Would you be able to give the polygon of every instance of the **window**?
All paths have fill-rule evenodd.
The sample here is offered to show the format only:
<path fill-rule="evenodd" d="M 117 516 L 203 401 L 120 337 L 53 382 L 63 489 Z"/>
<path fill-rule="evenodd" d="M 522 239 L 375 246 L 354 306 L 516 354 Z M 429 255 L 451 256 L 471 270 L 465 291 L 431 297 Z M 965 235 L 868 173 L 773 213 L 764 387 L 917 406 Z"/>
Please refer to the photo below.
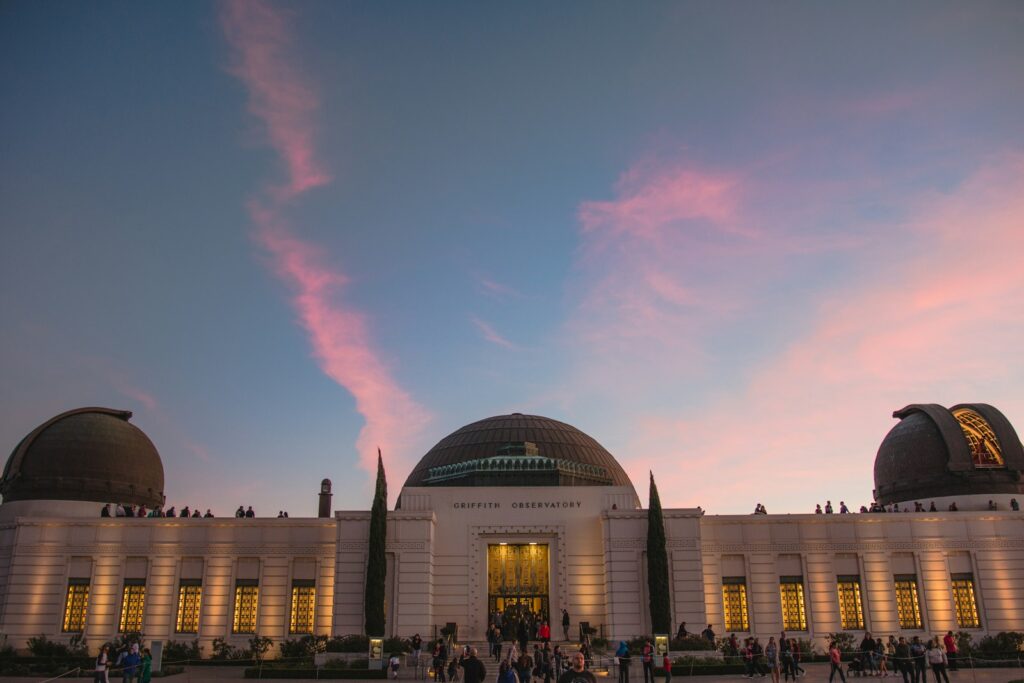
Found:
<path fill-rule="evenodd" d="M 975 595 L 973 574 L 951 574 L 954 603 L 958 626 L 962 628 L 980 628 L 980 622 Z"/>
<path fill-rule="evenodd" d="M 90 585 L 88 579 L 69 579 L 67 591 L 65 611 L 62 631 L 67 632 L 84 632 L 85 621 L 87 610 Z"/>
<path fill-rule="evenodd" d="M 725 625 L 726 631 L 749 631 L 749 626 L 747 597 L 744 577 L 724 577 L 722 589 Z"/>
<path fill-rule="evenodd" d="M 952 412 L 958 422 L 969 447 L 975 468 L 1000 468 L 1005 466 L 1000 443 L 994 431 L 985 418 L 975 411 L 968 408 L 961 408 Z"/>
<path fill-rule="evenodd" d="M 922 627 L 918 595 L 916 576 L 912 575 L 895 575 L 895 585 L 897 609 L 900 627 L 904 629 L 921 629 Z"/>
<path fill-rule="evenodd" d="M 780 594 L 784 631 L 807 631 L 807 625 L 803 582 L 801 576 L 782 576 L 780 580 Z"/>
<path fill-rule="evenodd" d="M 259 588 L 256 581 L 239 579 L 236 583 L 235 596 L 234 615 L 232 633 L 255 633 L 256 626 Z"/>
<path fill-rule="evenodd" d="M 177 633 L 198 633 L 202 589 L 201 581 L 183 579 L 179 586 L 177 621 L 175 629 Z"/>
<path fill-rule="evenodd" d="M 313 580 L 294 580 L 292 589 L 289 633 L 294 634 L 309 634 L 313 632 L 315 605 L 315 586 Z"/>
<path fill-rule="evenodd" d="M 118 630 L 122 633 L 140 633 L 142 629 L 143 613 L 146 588 L 144 579 L 126 579 L 124 584 L 121 613 Z"/>
<path fill-rule="evenodd" d="M 837 591 L 839 603 L 841 626 L 843 630 L 864 630 L 864 619 L 859 575 L 837 576 Z"/>

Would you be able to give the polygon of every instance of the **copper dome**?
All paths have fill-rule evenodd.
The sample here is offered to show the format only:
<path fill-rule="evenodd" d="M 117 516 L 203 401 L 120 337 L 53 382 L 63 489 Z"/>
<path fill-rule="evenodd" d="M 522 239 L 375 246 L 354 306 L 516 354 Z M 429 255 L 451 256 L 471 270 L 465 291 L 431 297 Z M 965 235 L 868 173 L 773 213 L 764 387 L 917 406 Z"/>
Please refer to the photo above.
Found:
<path fill-rule="evenodd" d="M 1024 493 L 1024 449 L 1013 427 L 1001 412 L 988 404 L 958 404 L 948 409 L 936 404 L 912 404 L 892 414 L 901 420 L 886 436 L 879 448 L 874 465 L 875 499 L 882 504 L 960 495 L 1007 494 Z"/>
<path fill-rule="evenodd" d="M 405 486 L 451 485 L 455 486 L 584 485 L 632 486 L 632 482 L 615 458 L 593 438 L 572 426 L 546 417 L 514 413 L 484 419 L 462 427 L 441 440 L 422 457 L 405 482 Z"/>
<path fill-rule="evenodd" d="M 132 412 L 96 407 L 86 407 L 62 413 L 37 427 L 18 444 L 7 461 L 0 484 L 0 492 L 5 502 L 24 500 L 69 500 L 124 503 L 157 506 L 163 503 L 164 472 L 160 457 L 154 445 L 142 431 L 128 422 Z"/>

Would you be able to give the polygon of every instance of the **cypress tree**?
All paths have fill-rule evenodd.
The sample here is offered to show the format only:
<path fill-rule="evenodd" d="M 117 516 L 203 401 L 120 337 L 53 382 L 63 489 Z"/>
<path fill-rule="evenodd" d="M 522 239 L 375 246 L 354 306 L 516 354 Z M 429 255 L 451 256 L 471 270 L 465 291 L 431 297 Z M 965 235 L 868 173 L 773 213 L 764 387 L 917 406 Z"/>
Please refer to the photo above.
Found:
<path fill-rule="evenodd" d="M 371 511 L 369 535 L 369 549 L 364 599 L 365 631 L 367 636 L 383 636 L 385 632 L 385 603 L 386 557 L 385 553 L 387 514 L 387 487 L 381 453 L 378 448 L 378 463 L 376 488 Z"/>
<path fill-rule="evenodd" d="M 648 517 L 647 558 L 649 605 L 653 633 L 671 635 L 671 619 L 668 562 L 663 514 L 660 499 L 652 473 L 651 472 Z"/>

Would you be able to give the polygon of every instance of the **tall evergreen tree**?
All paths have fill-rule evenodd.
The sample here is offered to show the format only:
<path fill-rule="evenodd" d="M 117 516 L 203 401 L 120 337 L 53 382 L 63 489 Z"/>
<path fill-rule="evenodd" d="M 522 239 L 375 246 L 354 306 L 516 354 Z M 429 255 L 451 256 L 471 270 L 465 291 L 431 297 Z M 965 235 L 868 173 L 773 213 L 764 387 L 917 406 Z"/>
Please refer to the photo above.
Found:
<path fill-rule="evenodd" d="M 364 599 L 365 631 L 367 636 L 383 636 L 385 632 L 385 607 L 386 557 L 385 552 L 387 516 L 387 487 L 381 453 L 378 448 L 378 463 L 376 488 L 371 511 L 369 535 L 369 548 Z"/>
<path fill-rule="evenodd" d="M 652 473 L 651 472 L 648 517 L 647 558 L 649 603 L 652 629 L 655 634 L 671 634 L 671 619 L 668 562 L 663 514 L 660 499 Z"/>

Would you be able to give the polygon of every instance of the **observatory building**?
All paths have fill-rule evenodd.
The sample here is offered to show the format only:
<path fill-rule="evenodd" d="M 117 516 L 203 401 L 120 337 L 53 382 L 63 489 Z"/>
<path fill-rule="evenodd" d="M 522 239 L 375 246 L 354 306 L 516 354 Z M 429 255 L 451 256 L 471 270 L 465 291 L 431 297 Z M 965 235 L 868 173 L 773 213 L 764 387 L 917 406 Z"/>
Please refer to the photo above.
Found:
<path fill-rule="evenodd" d="M 0 631 L 16 649 L 40 633 L 59 641 L 83 635 L 92 649 L 122 633 L 143 633 L 148 640 L 199 640 L 208 653 L 215 638 L 243 648 L 255 633 L 279 641 L 307 634 L 336 636 L 362 632 L 370 512 L 330 509 L 330 482 L 324 479 L 319 518 L 132 518 L 99 516 L 107 502 L 155 507 L 165 500 L 163 466 L 157 449 L 125 411 L 84 407 L 56 416 L 29 433 L 12 451 L 0 481 Z M 891 513 L 707 515 L 700 508 L 664 510 L 670 577 L 669 601 L 674 624 L 711 625 L 718 634 L 776 634 L 782 630 L 819 641 L 832 632 L 917 635 L 963 630 L 980 634 L 1019 629 L 1024 622 L 1024 513 L 1010 509 L 1012 500 L 1024 501 L 1024 449 L 1010 422 L 991 405 L 967 404 L 950 408 L 915 404 L 893 413 L 899 421 L 880 444 L 874 468 L 876 502 L 906 509 L 935 502 L 937 511 Z M 651 633 L 645 564 L 647 513 L 623 468 L 597 440 L 569 425 L 546 417 L 512 414 L 475 421 L 442 438 L 414 467 L 388 517 L 386 599 L 387 635 L 432 637 L 447 623 L 457 623 L 461 640 L 483 640 L 490 614 L 526 610 L 559 619 L 563 608 L 572 616 L 572 636 L 583 621 L 608 638 L 621 639 Z"/>

